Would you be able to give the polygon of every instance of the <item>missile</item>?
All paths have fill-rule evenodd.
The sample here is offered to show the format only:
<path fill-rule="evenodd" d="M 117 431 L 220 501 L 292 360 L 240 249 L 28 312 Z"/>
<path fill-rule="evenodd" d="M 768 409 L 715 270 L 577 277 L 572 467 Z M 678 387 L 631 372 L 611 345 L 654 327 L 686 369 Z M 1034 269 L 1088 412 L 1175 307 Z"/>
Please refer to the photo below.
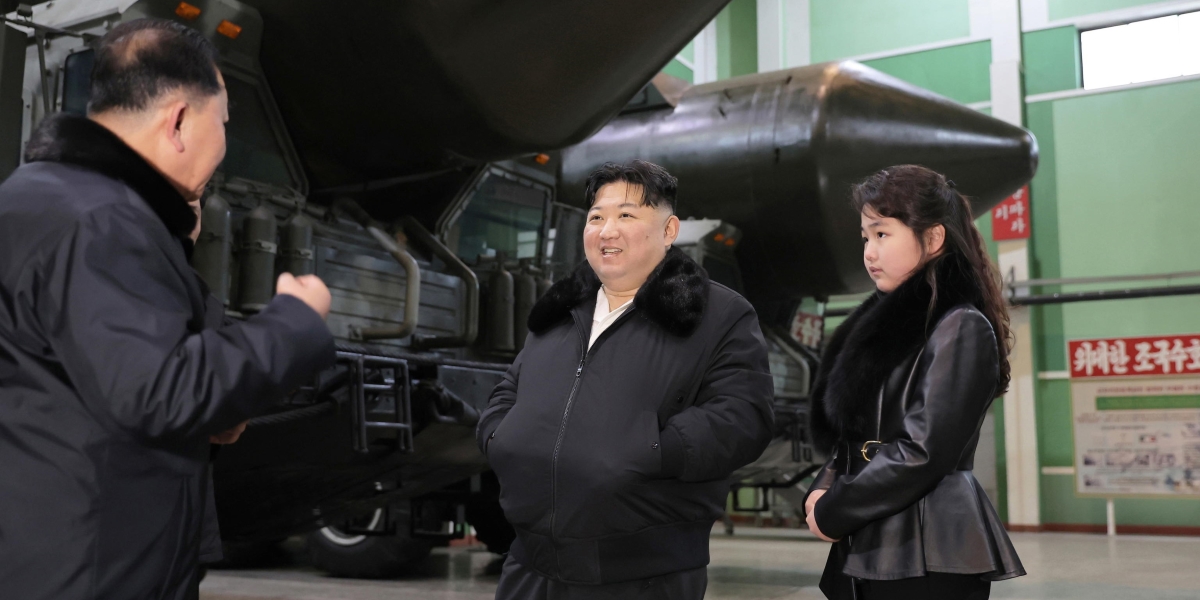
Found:
<path fill-rule="evenodd" d="M 559 194 L 560 201 L 581 203 L 587 174 L 604 162 L 643 159 L 663 166 L 679 179 L 679 217 L 714 218 L 731 223 L 744 233 L 736 251 L 747 295 L 753 301 L 787 301 L 802 297 L 863 292 L 873 287 L 863 266 L 859 217 L 850 206 L 850 185 L 883 168 L 899 164 L 920 164 L 945 174 L 969 200 L 977 217 L 1031 180 L 1037 168 L 1037 143 L 1031 132 L 849 60 L 734 78 L 672 92 L 656 77 L 658 102 L 640 110 L 626 110 L 586 141 L 563 150 Z"/>

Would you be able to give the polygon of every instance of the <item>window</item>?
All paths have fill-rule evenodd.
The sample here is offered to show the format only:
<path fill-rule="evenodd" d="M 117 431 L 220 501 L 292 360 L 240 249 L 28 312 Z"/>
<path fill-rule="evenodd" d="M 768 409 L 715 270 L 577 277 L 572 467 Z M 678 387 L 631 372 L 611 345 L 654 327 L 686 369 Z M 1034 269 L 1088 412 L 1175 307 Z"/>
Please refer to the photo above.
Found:
<path fill-rule="evenodd" d="M 1200 11 L 1136 22 L 1124 25 L 1082 32 L 1081 37 L 1084 89 L 1094 89 L 1189 75 L 1200 74 Z"/>
<path fill-rule="evenodd" d="M 219 168 L 227 178 L 238 177 L 254 181 L 294 188 L 298 186 L 288 169 L 283 153 L 271 127 L 266 111 L 256 86 L 239 78 L 226 69 L 225 80 L 229 101 L 229 121 L 226 127 L 227 149 L 225 159 Z"/>
<path fill-rule="evenodd" d="M 547 191 L 515 182 L 493 172 L 481 183 L 460 217 L 447 234 L 448 246 L 455 249 L 457 255 L 467 263 L 475 264 L 480 257 L 494 257 L 503 252 L 509 261 L 524 258 L 537 258 L 544 219 L 547 208 Z"/>
<path fill-rule="evenodd" d="M 72 54 L 66 58 L 64 67 L 62 111 L 80 116 L 86 116 L 87 106 L 90 94 L 90 79 L 94 61 L 94 50 L 88 49 Z"/>

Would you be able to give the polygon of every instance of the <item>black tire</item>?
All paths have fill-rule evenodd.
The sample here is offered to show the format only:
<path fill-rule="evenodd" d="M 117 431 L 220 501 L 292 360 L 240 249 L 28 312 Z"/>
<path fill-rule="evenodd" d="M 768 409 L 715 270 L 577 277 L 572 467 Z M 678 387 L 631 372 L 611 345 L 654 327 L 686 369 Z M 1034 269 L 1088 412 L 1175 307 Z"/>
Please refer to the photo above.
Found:
<path fill-rule="evenodd" d="M 413 539 L 403 535 L 355 535 L 345 533 L 335 525 L 311 533 L 308 537 L 308 547 L 312 565 L 335 576 L 351 578 L 374 579 L 394 577 L 404 572 L 405 567 L 428 556 L 433 548 L 426 540 Z"/>

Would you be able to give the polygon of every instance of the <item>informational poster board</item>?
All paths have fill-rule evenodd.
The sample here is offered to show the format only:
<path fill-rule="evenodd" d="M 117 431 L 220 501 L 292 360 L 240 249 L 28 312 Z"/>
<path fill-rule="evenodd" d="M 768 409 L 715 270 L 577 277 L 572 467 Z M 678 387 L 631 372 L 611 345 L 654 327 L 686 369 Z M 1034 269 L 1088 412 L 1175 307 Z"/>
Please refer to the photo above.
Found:
<path fill-rule="evenodd" d="M 1139 338 L 1129 340 L 1074 342 L 1070 345 L 1082 365 L 1072 367 L 1072 402 L 1075 445 L 1075 485 L 1079 495 L 1111 498 L 1127 496 L 1173 498 L 1200 498 L 1200 377 L 1190 373 L 1189 356 L 1177 365 L 1171 360 L 1170 349 L 1176 345 L 1172 339 L 1165 358 L 1159 365 L 1157 377 L 1148 366 L 1136 371 L 1140 356 L 1126 359 L 1118 348 L 1135 348 L 1147 342 Z M 1101 342 L 1111 352 L 1104 368 L 1096 368 L 1096 355 Z M 1111 368 L 1115 365 L 1126 373 L 1115 374 Z M 1157 350 L 1151 341 L 1149 353 Z"/>

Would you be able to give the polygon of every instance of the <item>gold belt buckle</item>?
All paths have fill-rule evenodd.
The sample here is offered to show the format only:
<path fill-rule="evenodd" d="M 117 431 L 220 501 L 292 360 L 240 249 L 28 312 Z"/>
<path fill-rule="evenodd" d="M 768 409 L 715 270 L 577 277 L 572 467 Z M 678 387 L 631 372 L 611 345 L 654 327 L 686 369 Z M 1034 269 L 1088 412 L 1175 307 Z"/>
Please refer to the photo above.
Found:
<path fill-rule="evenodd" d="M 861 449 L 861 453 L 865 461 L 870 462 L 872 459 L 868 456 L 867 451 L 869 445 L 874 444 L 882 445 L 884 443 L 880 441 L 865 441 Z"/>

